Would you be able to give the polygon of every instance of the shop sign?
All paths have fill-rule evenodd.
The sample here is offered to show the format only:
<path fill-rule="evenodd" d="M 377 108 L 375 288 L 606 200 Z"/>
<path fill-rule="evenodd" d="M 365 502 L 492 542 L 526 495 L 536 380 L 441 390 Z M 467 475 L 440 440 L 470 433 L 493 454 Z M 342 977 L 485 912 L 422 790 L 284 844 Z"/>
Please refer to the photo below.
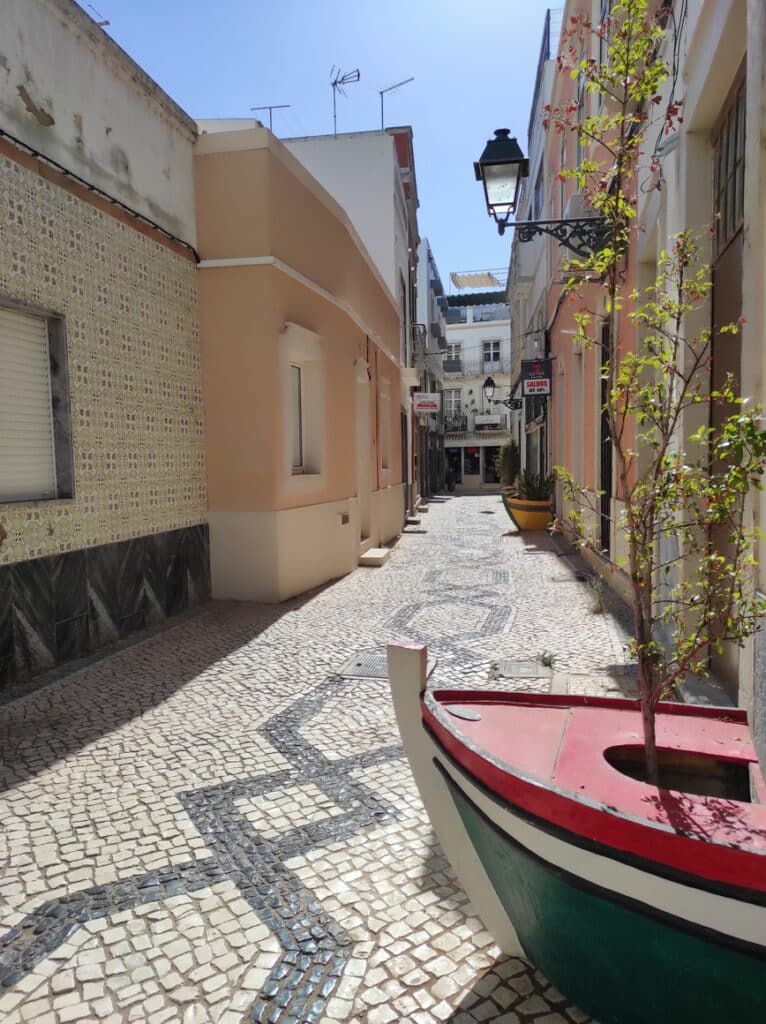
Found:
<path fill-rule="evenodd" d="M 552 382 L 551 361 L 548 357 L 543 359 L 522 360 L 521 369 L 522 393 L 524 397 L 530 397 L 538 395 L 550 395 Z"/>
<path fill-rule="evenodd" d="M 439 413 L 441 410 L 441 393 L 431 393 L 415 392 L 413 395 L 413 412 L 417 414 L 424 413 Z"/>

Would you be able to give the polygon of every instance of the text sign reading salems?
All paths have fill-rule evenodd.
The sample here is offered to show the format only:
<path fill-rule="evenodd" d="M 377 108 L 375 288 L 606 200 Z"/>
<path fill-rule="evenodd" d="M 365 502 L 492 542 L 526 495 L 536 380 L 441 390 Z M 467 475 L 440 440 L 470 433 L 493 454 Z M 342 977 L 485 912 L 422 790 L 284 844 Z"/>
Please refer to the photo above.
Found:
<path fill-rule="evenodd" d="M 441 393 L 429 393 L 415 392 L 413 395 L 413 409 L 414 413 L 439 413 L 441 409 Z"/>
<path fill-rule="evenodd" d="M 550 395 L 552 379 L 550 359 L 545 359 L 522 360 L 521 369 L 522 393 L 524 397 L 530 397 L 538 395 Z"/>

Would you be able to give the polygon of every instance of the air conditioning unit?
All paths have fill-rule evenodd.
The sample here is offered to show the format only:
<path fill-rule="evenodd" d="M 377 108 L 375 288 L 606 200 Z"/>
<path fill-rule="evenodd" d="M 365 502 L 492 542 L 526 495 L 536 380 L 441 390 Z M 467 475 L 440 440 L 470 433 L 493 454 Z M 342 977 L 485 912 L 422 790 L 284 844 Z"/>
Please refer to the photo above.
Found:
<path fill-rule="evenodd" d="M 575 220 L 591 218 L 599 216 L 588 203 L 582 192 L 577 192 L 570 196 L 566 204 L 563 220 Z"/>

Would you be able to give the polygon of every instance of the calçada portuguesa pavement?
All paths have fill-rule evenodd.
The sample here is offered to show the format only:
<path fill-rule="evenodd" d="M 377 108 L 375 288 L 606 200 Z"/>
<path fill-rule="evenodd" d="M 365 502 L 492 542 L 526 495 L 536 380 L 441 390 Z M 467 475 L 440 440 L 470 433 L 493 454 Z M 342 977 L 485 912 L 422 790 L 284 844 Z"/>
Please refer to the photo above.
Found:
<path fill-rule="evenodd" d="M 562 1024 L 588 1020 L 527 963 L 501 955 L 471 908 L 434 838 L 399 744 L 382 658 L 385 643 L 397 639 L 427 643 L 438 661 L 431 680 L 442 685 L 549 688 L 546 669 L 513 670 L 502 663 L 534 660 L 545 650 L 555 655 L 553 684 L 575 691 L 624 692 L 630 688 L 624 615 L 592 612 L 593 596 L 548 537 L 511 535 L 499 498 L 484 496 L 433 501 L 418 528 L 402 537 L 382 569 L 363 569 L 313 594 L 277 606 L 213 603 L 164 630 L 0 707 L 2 839 L 0 897 L 0 1019 L 6 1024 L 93 1021 L 181 1024 L 344 1021 L 366 1024 L 453 1022 Z"/>

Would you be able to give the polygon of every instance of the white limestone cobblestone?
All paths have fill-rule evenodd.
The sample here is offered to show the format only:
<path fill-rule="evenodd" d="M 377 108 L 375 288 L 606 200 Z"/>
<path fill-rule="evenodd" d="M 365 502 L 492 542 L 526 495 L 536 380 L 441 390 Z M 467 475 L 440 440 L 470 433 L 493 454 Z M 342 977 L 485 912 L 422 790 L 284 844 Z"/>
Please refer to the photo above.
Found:
<path fill-rule="evenodd" d="M 260 728 L 330 681 L 352 654 L 398 639 L 428 641 L 439 660 L 432 680 L 444 686 L 484 686 L 498 661 L 529 659 L 549 650 L 573 691 L 628 692 L 623 620 L 590 613 L 590 596 L 546 537 L 510 535 L 499 499 L 484 496 L 433 503 L 422 534 L 403 536 L 383 569 L 363 569 L 313 594 L 277 607 L 216 602 L 150 639 L 114 653 L 0 708 L 1 753 L 0 938 L 33 915 L 44 901 L 213 857 L 213 840 L 200 833 L 178 794 L 224 790 L 244 779 L 285 776 L 279 786 L 232 802 L 247 824 L 266 842 L 347 821 L 348 813 Z M 566 1024 L 588 1020 L 526 963 L 502 957 L 472 909 L 437 845 L 401 751 L 386 682 L 358 679 L 330 693 L 298 730 L 300 740 L 394 810 L 369 827 L 345 832 L 286 856 L 283 866 L 351 941 L 342 975 L 312 1019 L 363 1024 L 504 1022 Z M 283 954 L 280 941 L 232 880 L 222 880 L 85 921 L 45 958 L 0 992 L 0 1018 L 7 1024 L 64 1024 L 69 1021 L 231 1024 L 245 1020 Z M 549 686 L 542 678 L 496 681 L 509 688 Z M 389 751 L 376 763 L 365 755 Z"/>

